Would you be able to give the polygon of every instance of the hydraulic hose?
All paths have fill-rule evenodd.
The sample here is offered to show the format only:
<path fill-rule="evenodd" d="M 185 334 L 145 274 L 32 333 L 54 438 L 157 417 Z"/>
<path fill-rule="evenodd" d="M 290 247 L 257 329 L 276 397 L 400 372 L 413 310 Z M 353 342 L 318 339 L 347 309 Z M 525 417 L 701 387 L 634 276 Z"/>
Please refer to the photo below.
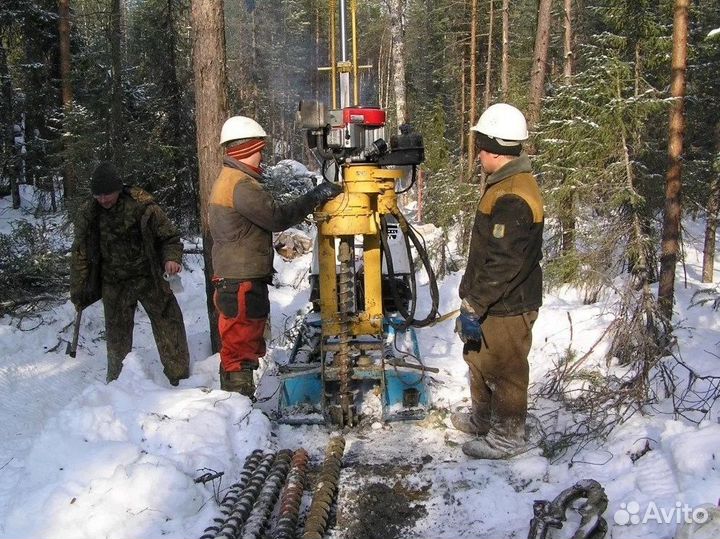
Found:
<path fill-rule="evenodd" d="M 403 194 L 407 192 L 415 185 L 417 177 L 417 167 L 416 165 L 412 165 L 412 170 L 411 181 L 409 185 L 405 188 L 399 191 L 396 191 L 396 195 Z"/>
<path fill-rule="evenodd" d="M 431 298 L 431 310 L 424 319 L 418 320 L 414 318 L 415 307 L 417 302 L 415 278 L 412 268 L 410 274 L 412 299 L 413 305 L 409 313 L 402 306 L 396 284 L 391 252 L 387 240 L 387 225 L 386 216 L 381 216 L 381 243 L 387 266 L 391 292 L 396 307 L 405 320 L 401 325 L 395 325 L 397 330 L 404 330 L 411 326 L 421 328 L 432 324 L 437 316 L 439 305 L 439 291 L 436 278 L 426 250 L 416 233 L 399 210 L 395 209 L 392 214 L 397 220 L 405 238 L 409 259 L 412 260 L 410 249 L 410 241 L 415 248 L 428 275 Z"/>
<path fill-rule="evenodd" d="M 412 325 L 419 328 L 431 325 L 437 316 L 439 307 L 439 290 L 435 274 L 425 247 L 418 237 L 415 231 L 409 224 L 403 215 L 397 209 L 396 216 L 400 224 L 401 230 L 409 236 L 420 258 L 427 273 L 430 288 L 431 302 L 431 309 L 427 316 L 422 320 L 415 320 Z"/>
<path fill-rule="evenodd" d="M 405 331 L 410 327 L 414 319 L 415 307 L 416 307 L 415 280 L 414 273 L 411 268 L 410 274 L 411 288 L 411 306 L 410 311 L 406 310 L 397 288 L 393 260 L 387 237 L 387 215 L 381 215 L 381 232 L 380 236 L 382 251 L 385 258 L 391 295 L 396 309 L 400 313 L 404 320 L 402 324 L 396 324 L 388 320 L 398 331 Z M 403 236 L 409 262 L 412 261 L 412 257 L 409 238 L 404 234 Z"/>

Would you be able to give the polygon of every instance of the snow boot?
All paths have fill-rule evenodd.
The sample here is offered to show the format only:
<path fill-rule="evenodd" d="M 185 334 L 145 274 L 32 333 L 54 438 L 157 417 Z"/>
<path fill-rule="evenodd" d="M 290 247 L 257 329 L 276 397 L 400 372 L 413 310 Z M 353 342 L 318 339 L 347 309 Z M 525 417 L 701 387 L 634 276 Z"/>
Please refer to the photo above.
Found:
<path fill-rule="evenodd" d="M 244 370 L 227 372 L 221 369 L 220 374 L 221 389 L 227 391 L 236 392 L 251 398 L 251 400 L 254 396 L 255 390 L 253 370 Z"/>
<path fill-rule="evenodd" d="M 479 436 L 487 434 L 490 428 L 490 415 L 487 406 L 482 407 L 478 406 L 474 406 L 467 411 L 460 410 L 453 412 L 450 417 L 451 423 L 454 428 L 468 434 Z M 488 412 L 483 413 L 483 409 Z"/>
<path fill-rule="evenodd" d="M 478 437 L 477 439 L 464 443 L 462 449 L 465 454 L 472 458 L 496 460 L 508 459 L 526 451 L 527 447 L 524 436 L 525 432 L 525 425 L 518 425 L 502 424 L 492 426 L 487 435 Z"/>

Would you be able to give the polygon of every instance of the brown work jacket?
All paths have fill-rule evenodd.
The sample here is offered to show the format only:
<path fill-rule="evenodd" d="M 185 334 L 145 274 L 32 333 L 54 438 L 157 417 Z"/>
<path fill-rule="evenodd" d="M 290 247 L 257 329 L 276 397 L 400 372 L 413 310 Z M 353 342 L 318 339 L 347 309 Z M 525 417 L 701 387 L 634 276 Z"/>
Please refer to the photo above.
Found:
<path fill-rule="evenodd" d="M 247 280 L 270 280 L 273 272 L 274 252 L 272 242 L 272 234 L 300 223 L 315 207 L 311 197 L 305 194 L 287 203 L 279 203 L 263 188 L 261 176 L 239 161 L 226 156 L 223 167 L 211 190 L 208 207 L 209 226 L 213 241 L 212 255 L 213 269 L 216 276 L 224 279 Z"/>
<path fill-rule="evenodd" d="M 539 188 L 531 170 L 529 158 L 523 154 L 489 176 L 487 189 L 480 200 L 473 227 L 467 267 L 459 288 L 460 297 L 467 300 L 478 315 L 512 316 L 538 309 L 542 303 L 542 271 L 540 267 L 544 221 L 543 203 Z"/>

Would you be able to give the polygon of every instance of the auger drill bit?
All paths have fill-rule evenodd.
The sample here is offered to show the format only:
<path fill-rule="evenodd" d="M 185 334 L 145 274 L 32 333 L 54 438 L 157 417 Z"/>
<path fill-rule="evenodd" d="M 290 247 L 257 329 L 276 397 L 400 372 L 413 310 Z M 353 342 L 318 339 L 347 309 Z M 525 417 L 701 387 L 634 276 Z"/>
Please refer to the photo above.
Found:
<path fill-rule="evenodd" d="M 262 450 L 254 450 L 247 458 L 240 476 L 239 480 L 230 487 L 224 497 L 220 505 L 220 510 L 221 516 L 214 519 L 215 524 L 205 529 L 203 534 L 200 539 L 213 539 L 232 512 L 236 503 L 242 492 L 246 487 L 252 475 L 255 471 L 263 458 L 263 454 Z"/>
<path fill-rule="evenodd" d="M 290 450 L 285 449 L 278 452 L 277 456 L 270 472 L 258 496 L 254 506 L 246 522 L 242 531 L 241 539 L 260 539 L 267 524 L 271 513 L 277 501 L 282 487 L 285 482 L 290 467 L 292 454 Z"/>
<path fill-rule="evenodd" d="M 277 524 L 275 529 L 272 534 L 272 539 L 296 539 L 296 534 L 300 508 L 302 501 L 306 480 L 309 456 L 305 449 L 299 448 L 293 455 L 290 470 L 288 474 L 287 480 L 280 497 L 280 505 Z"/>
<path fill-rule="evenodd" d="M 352 373 L 352 366 L 350 360 L 350 322 L 352 314 L 354 296 L 351 239 L 344 237 L 339 242 L 338 259 L 340 265 L 338 277 L 338 305 L 340 332 L 338 336 L 338 350 L 335 354 L 333 362 L 338 367 L 339 385 L 338 397 L 340 409 L 340 414 L 333 418 L 340 426 L 353 426 L 354 420 L 353 397 L 349 386 Z"/>
<path fill-rule="evenodd" d="M 257 467 L 251 476 L 246 486 L 241 492 L 233 507 L 232 511 L 222 524 L 219 531 L 212 539 L 236 539 L 244 525 L 267 478 L 275 459 L 275 453 L 269 453 L 264 455 Z"/>
<path fill-rule="evenodd" d="M 335 437 L 330 440 L 326 449 L 326 455 L 318 481 L 315 487 L 312 500 L 306 518 L 302 539 L 322 539 L 327 527 L 327 523 L 332 503 L 338 488 L 341 464 L 345 446 L 345 441 L 343 437 Z"/>

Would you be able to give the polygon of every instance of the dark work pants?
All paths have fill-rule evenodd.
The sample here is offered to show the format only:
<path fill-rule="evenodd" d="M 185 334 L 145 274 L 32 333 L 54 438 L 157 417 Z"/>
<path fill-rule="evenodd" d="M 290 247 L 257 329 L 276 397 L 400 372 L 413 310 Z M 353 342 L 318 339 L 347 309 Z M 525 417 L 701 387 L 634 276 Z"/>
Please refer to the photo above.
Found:
<path fill-rule="evenodd" d="M 480 420 L 490 420 L 491 426 L 498 423 L 524 425 L 527 412 L 527 393 L 529 378 L 528 356 L 532 341 L 532 327 L 538 315 L 537 310 L 519 315 L 505 317 L 487 316 L 482 324 L 483 343 L 469 342 L 464 347 L 463 356 L 469 367 L 471 396 L 474 410 Z"/>
<path fill-rule="evenodd" d="M 139 301 L 142 305 L 151 321 L 153 333 L 165 374 L 172 384 L 189 376 L 189 355 L 185 328 L 182 313 L 174 295 L 158 288 L 151 277 L 118 283 L 103 283 L 103 294 L 108 360 L 107 382 L 117 379 L 122 369 L 122 362 L 132 348 L 135 310 Z"/>

